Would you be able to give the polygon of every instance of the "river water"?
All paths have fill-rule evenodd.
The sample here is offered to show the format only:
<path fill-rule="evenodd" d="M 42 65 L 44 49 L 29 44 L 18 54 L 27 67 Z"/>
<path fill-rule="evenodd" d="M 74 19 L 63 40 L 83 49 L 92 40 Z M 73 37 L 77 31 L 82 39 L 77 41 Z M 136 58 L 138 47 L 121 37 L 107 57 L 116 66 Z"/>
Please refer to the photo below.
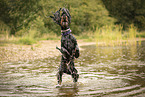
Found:
<path fill-rule="evenodd" d="M 143 41 L 141 45 L 128 46 L 106 47 L 96 47 L 95 45 L 85 46 L 81 48 L 85 49 L 81 51 L 81 56 L 75 60 L 75 65 L 79 73 L 80 77 L 77 84 L 74 84 L 70 75 L 63 74 L 63 78 L 62 87 L 60 88 L 55 88 L 56 83 L 57 85 L 56 75 L 58 67 L 60 63 L 60 56 L 55 57 L 53 58 L 49 58 L 31 61 L 24 61 L 3 63 L 0 67 L 0 96 L 56 96 L 67 96 L 71 97 L 74 96 L 78 97 L 85 96 L 101 96 L 105 97 L 132 96 L 136 96 L 145 97 L 145 41 Z"/>

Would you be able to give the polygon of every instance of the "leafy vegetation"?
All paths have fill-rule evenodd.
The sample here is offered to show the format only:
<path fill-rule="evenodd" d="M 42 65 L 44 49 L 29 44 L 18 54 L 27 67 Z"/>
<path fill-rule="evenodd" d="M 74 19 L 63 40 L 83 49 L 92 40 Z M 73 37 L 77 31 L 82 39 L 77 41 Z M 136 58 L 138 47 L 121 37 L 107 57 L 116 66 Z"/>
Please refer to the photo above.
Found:
<path fill-rule="evenodd" d="M 60 28 L 57 24 L 55 24 L 51 18 L 48 18 L 51 14 L 59 9 L 59 7 L 64 7 L 68 8 L 71 14 L 72 18 L 70 28 L 71 26 L 72 33 L 78 36 L 78 38 L 83 39 L 87 39 L 91 42 L 95 38 L 107 37 L 109 42 L 110 39 L 115 40 L 121 38 L 121 35 L 128 35 L 129 33 L 128 27 L 129 28 L 131 24 L 135 25 L 136 28 L 143 32 L 145 28 L 145 18 L 144 13 L 145 15 L 145 10 L 144 6 L 145 2 L 142 0 L 90 0 L 78 0 L 24 0 L 0 0 L 0 35 L 5 35 L 5 39 L 9 39 L 11 37 L 9 36 L 14 36 L 18 42 L 19 43 L 30 44 L 35 43 L 34 40 L 49 39 L 53 39 L 55 40 L 61 35 Z M 140 35 L 144 37 L 144 34 L 136 33 L 138 38 Z M 97 32 L 99 32 L 100 37 L 93 35 Z M 103 35 L 110 35 L 108 36 L 101 36 Z M 121 26 L 116 26 L 118 25 L 123 25 Z"/>
<path fill-rule="evenodd" d="M 145 30 L 145 8 L 144 4 L 145 6 L 145 1 L 143 0 L 102 0 L 105 6 L 106 7 L 110 14 L 110 16 L 115 17 L 113 18 L 117 19 L 116 24 L 121 24 L 125 27 L 123 28 L 127 28 L 129 25 L 133 24 L 140 30 Z"/>

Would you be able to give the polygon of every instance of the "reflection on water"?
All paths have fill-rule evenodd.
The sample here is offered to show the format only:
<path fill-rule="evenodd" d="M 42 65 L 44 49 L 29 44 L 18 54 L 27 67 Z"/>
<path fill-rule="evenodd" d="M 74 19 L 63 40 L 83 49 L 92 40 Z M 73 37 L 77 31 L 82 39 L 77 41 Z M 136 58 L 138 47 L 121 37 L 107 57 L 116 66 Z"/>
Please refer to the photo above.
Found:
<path fill-rule="evenodd" d="M 91 46 L 84 46 L 85 51 L 81 51 L 81 57 L 75 61 L 76 68 L 78 69 L 80 76 L 78 84 L 74 84 L 70 75 L 64 74 L 63 79 L 63 84 L 61 88 L 54 88 L 57 83 L 56 76 L 58 66 L 60 63 L 60 56 L 52 58 L 48 58 L 39 60 L 20 62 L 7 63 L 3 63 L 0 67 L 0 96 L 141 96 L 141 97 L 145 96 L 145 42 L 142 42 L 142 46 L 128 46 L 106 47 L 97 47 L 93 45 Z"/>

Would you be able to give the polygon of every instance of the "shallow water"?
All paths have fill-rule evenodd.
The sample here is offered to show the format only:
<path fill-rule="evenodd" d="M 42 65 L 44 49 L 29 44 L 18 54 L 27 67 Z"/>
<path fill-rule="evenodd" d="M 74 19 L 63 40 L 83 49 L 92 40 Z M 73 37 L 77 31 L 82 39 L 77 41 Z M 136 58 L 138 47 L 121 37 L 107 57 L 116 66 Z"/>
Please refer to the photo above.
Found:
<path fill-rule="evenodd" d="M 20 62 L 22 61 L 10 63 L 3 63 L 0 67 L 0 96 L 108 96 L 112 96 L 116 97 L 121 96 L 141 96 L 141 97 L 145 96 L 145 42 L 142 42 L 142 46 L 131 46 L 125 47 L 127 46 L 109 47 L 97 47 L 94 45 L 81 47 L 84 49 L 81 53 L 81 56 L 75 60 L 75 66 L 79 72 L 80 76 L 78 83 L 74 84 L 70 75 L 63 74 L 63 82 L 61 88 L 55 88 L 56 83 L 57 85 L 56 75 L 58 67 L 60 63 L 60 56 L 52 58 L 41 59 L 39 60 Z"/>

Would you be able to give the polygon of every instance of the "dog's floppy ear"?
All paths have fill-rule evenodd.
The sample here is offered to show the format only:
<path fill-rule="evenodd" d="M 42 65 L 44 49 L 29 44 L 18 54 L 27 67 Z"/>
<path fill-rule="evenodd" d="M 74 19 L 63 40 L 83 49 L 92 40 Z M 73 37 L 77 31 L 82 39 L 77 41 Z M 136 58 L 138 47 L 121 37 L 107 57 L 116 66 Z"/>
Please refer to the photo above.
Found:
<path fill-rule="evenodd" d="M 60 24 L 61 19 L 60 16 L 61 7 L 59 10 L 52 14 L 55 16 L 50 16 L 50 18 L 52 18 L 54 22 L 58 24 L 59 26 Z"/>

